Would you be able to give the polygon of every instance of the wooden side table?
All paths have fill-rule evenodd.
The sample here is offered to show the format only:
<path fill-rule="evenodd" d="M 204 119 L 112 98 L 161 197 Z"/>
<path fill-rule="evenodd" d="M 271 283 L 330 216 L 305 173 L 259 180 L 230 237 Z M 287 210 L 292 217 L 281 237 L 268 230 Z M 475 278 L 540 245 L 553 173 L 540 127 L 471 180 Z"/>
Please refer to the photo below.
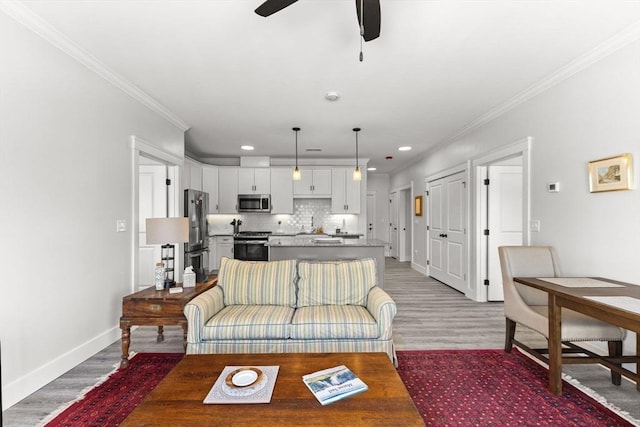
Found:
<path fill-rule="evenodd" d="M 120 369 L 128 368 L 129 364 L 130 328 L 134 325 L 158 326 L 157 342 L 164 341 L 163 330 L 163 325 L 177 325 L 183 327 L 184 346 L 186 350 L 187 330 L 188 326 L 186 318 L 183 313 L 184 307 L 191 299 L 211 288 L 217 284 L 217 278 L 213 277 L 202 283 L 197 283 L 194 288 L 184 288 L 184 292 L 172 294 L 166 289 L 158 291 L 153 287 L 148 288 L 123 297 L 122 315 L 120 319 L 120 327 L 122 331 L 122 355 Z"/>

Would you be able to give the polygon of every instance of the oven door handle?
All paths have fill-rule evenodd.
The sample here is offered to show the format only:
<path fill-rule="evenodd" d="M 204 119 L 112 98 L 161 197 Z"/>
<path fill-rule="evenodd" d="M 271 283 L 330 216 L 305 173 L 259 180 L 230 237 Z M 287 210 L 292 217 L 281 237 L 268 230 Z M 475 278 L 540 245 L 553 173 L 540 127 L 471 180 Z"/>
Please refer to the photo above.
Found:
<path fill-rule="evenodd" d="M 187 253 L 188 257 L 190 258 L 194 258 L 198 257 L 202 255 L 206 252 L 207 252 L 211 251 L 208 249 L 204 249 L 202 250 L 190 253 Z"/>
<path fill-rule="evenodd" d="M 242 240 L 240 241 L 236 241 L 235 240 L 234 245 L 240 244 L 257 245 L 263 245 L 268 242 L 266 241 L 262 241 L 246 240 Z"/>

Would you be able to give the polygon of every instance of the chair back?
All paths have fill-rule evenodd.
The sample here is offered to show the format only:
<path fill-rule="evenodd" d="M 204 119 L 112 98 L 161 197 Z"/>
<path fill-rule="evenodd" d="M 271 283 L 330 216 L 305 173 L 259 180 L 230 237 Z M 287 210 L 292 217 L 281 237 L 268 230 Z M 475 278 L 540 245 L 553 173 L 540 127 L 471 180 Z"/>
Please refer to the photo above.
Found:
<path fill-rule="evenodd" d="M 556 277 L 561 275 L 557 255 L 553 247 L 547 246 L 503 246 L 498 248 L 503 280 L 505 314 L 512 310 L 517 310 L 517 306 L 524 304 L 529 306 L 548 305 L 548 293 L 523 285 L 514 282 L 512 277 Z"/>

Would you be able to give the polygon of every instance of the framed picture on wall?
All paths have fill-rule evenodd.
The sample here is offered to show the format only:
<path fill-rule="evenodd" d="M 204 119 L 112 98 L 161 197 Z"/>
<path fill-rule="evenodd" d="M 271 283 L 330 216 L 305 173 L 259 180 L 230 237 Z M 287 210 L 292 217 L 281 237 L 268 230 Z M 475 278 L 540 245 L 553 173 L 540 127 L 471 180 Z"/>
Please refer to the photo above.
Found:
<path fill-rule="evenodd" d="M 414 206 L 415 216 L 422 216 L 422 210 L 423 212 L 422 206 L 423 208 L 422 203 L 423 198 L 421 195 L 415 197 Z"/>
<path fill-rule="evenodd" d="M 599 192 L 625 190 L 633 189 L 633 181 L 632 158 L 631 154 L 628 153 L 620 155 L 588 162 L 589 184 L 590 192 Z"/>

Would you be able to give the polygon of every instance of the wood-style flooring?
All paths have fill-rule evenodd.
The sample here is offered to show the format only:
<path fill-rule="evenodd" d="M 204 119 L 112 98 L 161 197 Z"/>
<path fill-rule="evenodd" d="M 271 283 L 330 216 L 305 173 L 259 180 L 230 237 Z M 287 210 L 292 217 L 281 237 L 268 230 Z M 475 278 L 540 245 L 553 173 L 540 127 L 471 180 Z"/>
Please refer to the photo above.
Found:
<path fill-rule="evenodd" d="M 432 349 L 503 349 L 505 324 L 502 303 L 479 303 L 471 301 L 455 290 L 411 269 L 408 263 L 401 263 L 387 257 L 385 280 L 385 289 L 396 301 L 399 310 L 394 322 L 394 341 L 398 350 Z M 117 341 L 84 362 L 2 413 L 4 426 L 32 426 L 40 424 L 48 415 L 67 402 L 74 399 L 86 389 L 94 385 L 99 378 L 109 373 L 119 364 L 121 347 Z M 564 366 L 563 371 L 606 398 L 609 402 L 627 412 L 636 419 L 640 419 L 640 392 L 636 391 L 634 383 L 623 379 L 623 384 L 618 387 L 611 385 L 609 372 L 596 365 Z M 182 352 L 182 330 L 178 327 L 165 327 L 165 342 L 156 343 L 156 327 L 140 327 L 132 331 L 130 351 L 139 352 Z M 544 346 L 544 338 L 531 331 L 518 329 L 517 336 L 520 340 L 532 346 Z"/>

